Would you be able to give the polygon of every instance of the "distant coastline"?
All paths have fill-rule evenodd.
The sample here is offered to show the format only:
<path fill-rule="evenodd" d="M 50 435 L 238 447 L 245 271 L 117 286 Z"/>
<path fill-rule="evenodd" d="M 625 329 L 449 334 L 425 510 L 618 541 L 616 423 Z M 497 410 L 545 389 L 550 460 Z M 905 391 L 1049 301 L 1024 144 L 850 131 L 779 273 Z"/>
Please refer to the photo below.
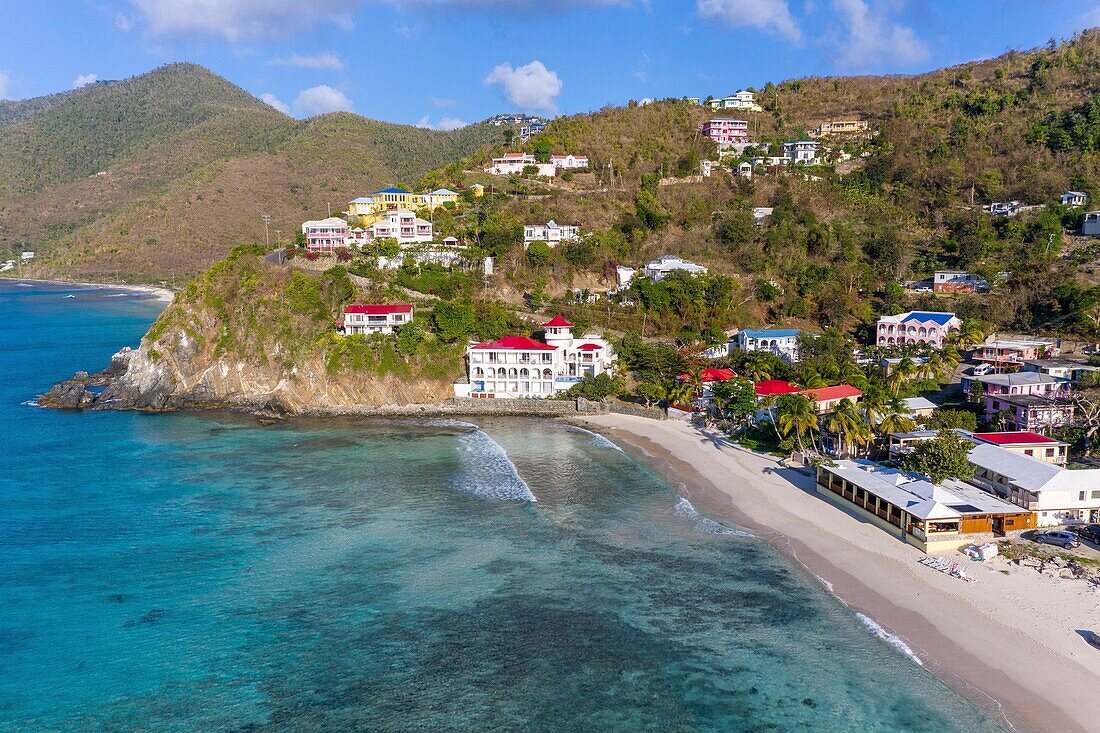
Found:
<path fill-rule="evenodd" d="M 151 296 L 166 306 L 171 303 L 175 296 L 175 291 L 165 286 L 90 282 L 56 279 L 16 277 L 4 277 L 3 282 L 56 285 L 86 288 L 123 290 L 141 293 Z"/>

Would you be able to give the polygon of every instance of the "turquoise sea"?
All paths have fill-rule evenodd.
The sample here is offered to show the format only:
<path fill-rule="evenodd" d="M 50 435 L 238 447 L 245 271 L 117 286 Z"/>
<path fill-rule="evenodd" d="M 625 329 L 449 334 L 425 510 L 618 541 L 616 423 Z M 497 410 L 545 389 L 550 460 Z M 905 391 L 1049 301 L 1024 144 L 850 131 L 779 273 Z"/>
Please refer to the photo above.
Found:
<path fill-rule="evenodd" d="M 449 421 L 289 423 L 265 427 L 246 417 L 222 414 L 61 413 L 34 407 L 32 398 L 75 370 L 99 368 L 121 345 L 134 345 L 157 312 L 155 305 L 130 293 L 0 284 L 0 421 L 3 428 L 3 469 L 0 473 L 0 731 L 661 731 L 996 731 L 988 717 L 865 626 L 787 558 L 754 538 L 700 516 L 654 473 L 602 438 L 557 423 L 500 419 L 476 426 Z"/>

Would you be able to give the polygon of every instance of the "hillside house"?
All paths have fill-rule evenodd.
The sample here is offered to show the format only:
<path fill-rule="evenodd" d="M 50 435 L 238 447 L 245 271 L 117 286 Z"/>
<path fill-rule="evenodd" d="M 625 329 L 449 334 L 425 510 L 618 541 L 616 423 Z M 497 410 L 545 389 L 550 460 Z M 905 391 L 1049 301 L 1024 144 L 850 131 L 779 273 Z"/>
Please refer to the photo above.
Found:
<path fill-rule="evenodd" d="M 1010 432 L 979 432 L 972 434 L 971 438 L 977 443 L 985 443 L 998 446 L 1003 449 L 1050 463 L 1061 465 L 1065 465 L 1068 459 L 1068 444 L 1034 432 L 1026 431 L 1012 431 Z"/>
<path fill-rule="evenodd" d="M 1085 236 L 1096 236 L 1100 235 L 1100 211 L 1091 211 L 1084 214 L 1081 229 L 1081 234 Z"/>
<path fill-rule="evenodd" d="M 524 244 L 525 248 L 532 242 L 543 242 L 553 247 L 562 242 L 579 239 L 580 231 L 579 225 L 559 225 L 553 219 L 545 224 L 524 225 Z"/>
<path fill-rule="evenodd" d="M 811 135 L 821 137 L 866 134 L 869 130 L 869 125 L 868 121 L 855 118 L 848 118 L 829 121 L 822 123 Z"/>
<path fill-rule="evenodd" d="M 880 317 L 877 323 L 876 334 L 876 345 L 886 346 L 924 343 L 939 349 L 943 347 L 949 334 L 960 329 L 963 323 L 953 312 L 911 311 L 895 315 Z"/>
<path fill-rule="evenodd" d="M 579 339 L 572 337 L 573 324 L 558 316 L 543 325 L 544 342 L 525 336 L 507 336 L 491 343 L 471 343 L 467 348 L 467 379 L 455 383 L 455 397 L 492 398 L 548 398 L 573 386 L 586 376 L 595 376 L 613 370 L 617 358 L 610 343 L 598 336 L 586 335 Z"/>
<path fill-rule="evenodd" d="M 369 242 L 379 239 L 394 239 L 400 244 L 424 243 L 433 241 L 434 236 L 432 223 L 416 216 L 412 210 L 397 210 L 389 213 L 365 229 L 365 241 Z"/>
<path fill-rule="evenodd" d="M 990 419 L 999 414 L 1005 416 L 1004 429 L 1012 431 L 1024 431 L 1048 433 L 1055 429 L 1072 424 L 1075 410 L 1074 405 L 1066 399 L 1067 393 L 1059 393 L 1053 396 L 1034 394 L 1007 394 L 985 395 L 985 417 Z"/>
<path fill-rule="evenodd" d="M 485 186 L 478 183 L 476 183 L 469 186 L 469 190 L 470 190 L 474 198 L 480 198 L 484 196 L 485 190 Z"/>
<path fill-rule="evenodd" d="M 410 209 L 422 203 L 419 196 L 401 188 L 392 187 L 373 192 L 369 195 L 374 201 L 378 212 L 393 211 L 404 209 Z"/>
<path fill-rule="evenodd" d="M 783 156 L 792 163 L 799 164 L 812 164 L 817 161 L 820 144 L 819 142 L 810 140 L 787 141 L 783 145 Z"/>
<path fill-rule="evenodd" d="M 749 143 L 749 129 L 747 121 L 734 119 L 710 119 L 702 125 L 702 134 L 716 143 L 721 147 Z"/>
<path fill-rule="evenodd" d="M 551 163 L 539 163 L 534 155 L 523 153 L 507 153 L 502 157 L 493 159 L 491 166 L 485 169 L 488 174 L 501 176 L 506 175 L 522 174 L 527 166 L 537 167 L 537 176 L 554 177 L 558 168 Z"/>
<path fill-rule="evenodd" d="M 696 406 L 706 408 L 713 402 L 713 384 L 729 381 L 738 377 L 732 369 L 716 368 L 703 368 L 700 373 L 700 384 L 694 395 Z M 693 375 L 686 373 L 680 373 L 677 378 L 679 382 L 688 382 L 692 380 Z"/>
<path fill-rule="evenodd" d="M 398 328 L 413 320 L 414 310 L 412 304 L 350 304 L 345 307 L 342 320 L 337 322 L 337 329 L 346 335 L 392 334 Z"/>
<path fill-rule="evenodd" d="M 1018 368 L 1023 366 L 1025 362 L 1040 359 L 1048 354 L 1057 352 L 1056 346 L 1050 342 L 1026 340 L 1009 340 L 1005 339 L 991 341 L 977 346 L 972 353 L 972 357 L 979 362 L 998 368 Z"/>
<path fill-rule="evenodd" d="M 770 353 L 790 363 L 796 362 L 798 358 L 798 339 L 801 332 L 797 329 L 743 329 L 737 333 L 733 347 L 743 351 L 758 351 Z"/>
<path fill-rule="evenodd" d="M 522 142 L 527 142 L 532 137 L 542 133 L 545 129 L 547 123 L 542 121 L 534 122 L 522 127 L 519 132 L 519 137 Z"/>
<path fill-rule="evenodd" d="M 933 291 L 937 293 L 972 293 L 985 292 L 989 290 L 989 282 L 980 276 L 966 271 L 950 270 L 936 271 L 933 278 Z"/>
<path fill-rule="evenodd" d="M 358 217 L 372 217 L 376 212 L 376 203 L 373 196 L 366 196 L 357 198 L 348 203 L 348 207 L 347 214 L 349 218 Z"/>
<path fill-rule="evenodd" d="M 1084 363 L 1062 358 L 1043 358 L 1024 361 L 1021 371 L 1038 373 L 1067 380 L 1071 383 L 1076 383 L 1085 375 L 1096 371 L 1100 371 L 1100 367 L 1092 366 Z"/>
<path fill-rule="evenodd" d="M 1069 380 L 1037 372 L 1020 371 L 1007 373 L 978 375 L 970 374 L 961 376 L 961 386 L 964 391 L 970 392 L 974 384 L 981 383 L 984 395 L 1034 395 L 1050 397 L 1067 395 L 1071 386 Z"/>
<path fill-rule="evenodd" d="M 345 220 L 337 217 L 331 217 L 321 220 L 307 221 L 302 224 L 301 230 L 307 241 L 307 248 L 310 252 L 325 253 L 331 253 L 339 249 L 349 247 L 348 240 L 351 233 L 349 226 Z"/>
<path fill-rule="evenodd" d="M 916 396 L 902 399 L 902 412 L 915 420 L 920 421 L 925 418 L 929 417 L 939 408 L 936 404 L 924 397 Z"/>
<path fill-rule="evenodd" d="M 763 108 L 756 102 L 754 93 L 746 90 L 741 90 L 727 97 L 713 99 L 707 104 L 714 109 L 728 109 L 743 110 L 753 112 L 762 112 Z"/>
<path fill-rule="evenodd" d="M 1061 196 L 1061 205 L 1069 207 L 1082 207 L 1086 205 L 1089 199 L 1088 193 L 1077 191 L 1068 191 Z"/>
<path fill-rule="evenodd" d="M 578 169 L 587 169 L 589 166 L 588 156 L 568 154 L 562 155 L 551 155 L 551 163 L 556 171 L 562 171 Z"/>
<path fill-rule="evenodd" d="M 447 203 L 458 204 L 459 193 L 443 188 L 427 193 L 419 195 L 419 204 L 433 210 Z"/>
<path fill-rule="evenodd" d="M 675 255 L 665 255 L 645 265 L 644 274 L 655 282 L 659 282 L 666 278 L 671 272 L 680 271 L 693 275 L 701 275 L 709 272 L 706 267 L 693 263 Z"/>

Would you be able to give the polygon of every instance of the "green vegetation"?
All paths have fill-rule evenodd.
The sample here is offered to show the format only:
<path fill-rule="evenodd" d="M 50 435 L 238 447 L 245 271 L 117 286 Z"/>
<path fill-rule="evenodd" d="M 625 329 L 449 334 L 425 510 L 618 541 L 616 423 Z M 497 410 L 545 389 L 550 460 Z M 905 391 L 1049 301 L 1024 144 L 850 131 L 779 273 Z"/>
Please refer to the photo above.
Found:
<path fill-rule="evenodd" d="M 974 469 L 967 458 L 974 445 L 968 440 L 952 430 L 942 429 L 934 439 L 918 443 L 913 450 L 902 458 L 901 465 L 905 470 L 919 473 L 926 476 L 934 483 L 940 483 L 949 478 L 964 480 L 972 475 Z"/>

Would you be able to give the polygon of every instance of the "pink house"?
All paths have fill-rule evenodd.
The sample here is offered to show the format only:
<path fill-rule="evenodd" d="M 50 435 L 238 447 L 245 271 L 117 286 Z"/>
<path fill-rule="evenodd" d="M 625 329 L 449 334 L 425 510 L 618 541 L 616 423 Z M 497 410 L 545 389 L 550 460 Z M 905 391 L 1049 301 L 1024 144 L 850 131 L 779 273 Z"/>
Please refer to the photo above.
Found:
<path fill-rule="evenodd" d="M 731 119 L 713 119 L 703 123 L 702 130 L 703 134 L 721 146 L 748 142 L 749 138 L 747 121 Z"/>
<path fill-rule="evenodd" d="M 937 312 L 912 311 L 896 315 L 883 316 L 878 320 L 876 334 L 876 344 L 880 346 L 901 345 L 923 343 L 938 348 L 943 348 L 948 334 L 961 328 L 962 322 L 954 313 Z"/>

